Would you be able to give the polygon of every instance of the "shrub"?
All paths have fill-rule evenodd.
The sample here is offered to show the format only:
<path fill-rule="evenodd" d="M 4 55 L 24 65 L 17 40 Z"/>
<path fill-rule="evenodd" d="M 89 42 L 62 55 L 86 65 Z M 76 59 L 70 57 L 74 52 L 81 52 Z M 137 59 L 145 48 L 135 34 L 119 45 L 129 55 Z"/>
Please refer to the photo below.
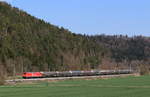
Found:
<path fill-rule="evenodd" d="M 5 78 L 2 76 L 0 76 L 0 85 L 4 85 L 5 83 Z"/>
<path fill-rule="evenodd" d="M 149 67 L 145 65 L 141 65 L 140 68 L 140 73 L 141 75 L 145 75 L 150 74 L 150 72 Z"/>
<path fill-rule="evenodd" d="M 6 74 L 5 69 L 3 65 L 0 65 L 0 85 L 4 85 L 5 84 L 5 80 Z"/>

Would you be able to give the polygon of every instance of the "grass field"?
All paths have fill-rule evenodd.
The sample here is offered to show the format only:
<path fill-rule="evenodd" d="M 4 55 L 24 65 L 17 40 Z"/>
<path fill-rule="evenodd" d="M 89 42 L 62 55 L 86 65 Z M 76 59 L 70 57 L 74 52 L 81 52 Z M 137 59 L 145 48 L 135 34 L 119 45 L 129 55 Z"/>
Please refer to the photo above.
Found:
<path fill-rule="evenodd" d="M 47 83 L 45 82 L 28 85 L 24 85 L 8 86 L 0 86 L 0 97 L 150 97 L 150 76 L 142 76 L 140 77 L 133 77 L 119 78 L 105 79 L 87 80 L 69 80 L 57 82 L 53 82 Z"/>

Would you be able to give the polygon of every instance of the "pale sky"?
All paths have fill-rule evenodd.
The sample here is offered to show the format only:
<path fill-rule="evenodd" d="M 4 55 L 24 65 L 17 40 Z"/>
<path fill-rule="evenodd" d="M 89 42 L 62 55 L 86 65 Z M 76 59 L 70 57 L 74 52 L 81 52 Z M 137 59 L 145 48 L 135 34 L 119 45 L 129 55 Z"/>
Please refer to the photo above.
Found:
<path fill-rule="evenodd" d="M 52 24 L 56 25 L 61 26 L 68 29 L 73 32 L 78 33 L 93 35 L 98 34 L 114 35 L 115 34 L 122 34 L 131 36 L 138 35 L 150 36 L 150 0 L 7 0 L 11 5 L 19 8 L 27 12 L 32 15 L 51 23 Z"/>

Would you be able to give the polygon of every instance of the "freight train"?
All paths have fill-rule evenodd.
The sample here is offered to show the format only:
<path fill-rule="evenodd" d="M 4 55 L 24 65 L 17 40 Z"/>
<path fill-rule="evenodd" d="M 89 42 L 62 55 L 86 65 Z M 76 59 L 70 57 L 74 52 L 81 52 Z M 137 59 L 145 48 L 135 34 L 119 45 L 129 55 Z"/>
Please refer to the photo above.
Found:
<path fill-rule="evenodd" d="M 128 69 L 124 70 L 98 70 L 84 71 L 67 71 L 57 72 L 59 71 L 53 72 L 24 72 L 22 75 L 22 76 L 24 79 L 35 78 L 42 78 L 57 77 L 67 77 L 82 76 L 93 76 L 106 75 L 121 74 L 128 74 L 133 73 L 133 71 Z"/>

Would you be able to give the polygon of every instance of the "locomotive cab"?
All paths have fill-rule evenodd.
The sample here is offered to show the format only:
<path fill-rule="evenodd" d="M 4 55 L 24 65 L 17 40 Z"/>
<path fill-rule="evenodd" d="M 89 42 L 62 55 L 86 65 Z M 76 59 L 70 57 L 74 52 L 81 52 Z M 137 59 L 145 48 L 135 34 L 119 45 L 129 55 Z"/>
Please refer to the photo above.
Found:
<path fill-rule="evenodd" d="M 24 72 L 22 76 L 24 79 L 35 78 L 40 78 L 44 75 L 40 72 Z"/>

